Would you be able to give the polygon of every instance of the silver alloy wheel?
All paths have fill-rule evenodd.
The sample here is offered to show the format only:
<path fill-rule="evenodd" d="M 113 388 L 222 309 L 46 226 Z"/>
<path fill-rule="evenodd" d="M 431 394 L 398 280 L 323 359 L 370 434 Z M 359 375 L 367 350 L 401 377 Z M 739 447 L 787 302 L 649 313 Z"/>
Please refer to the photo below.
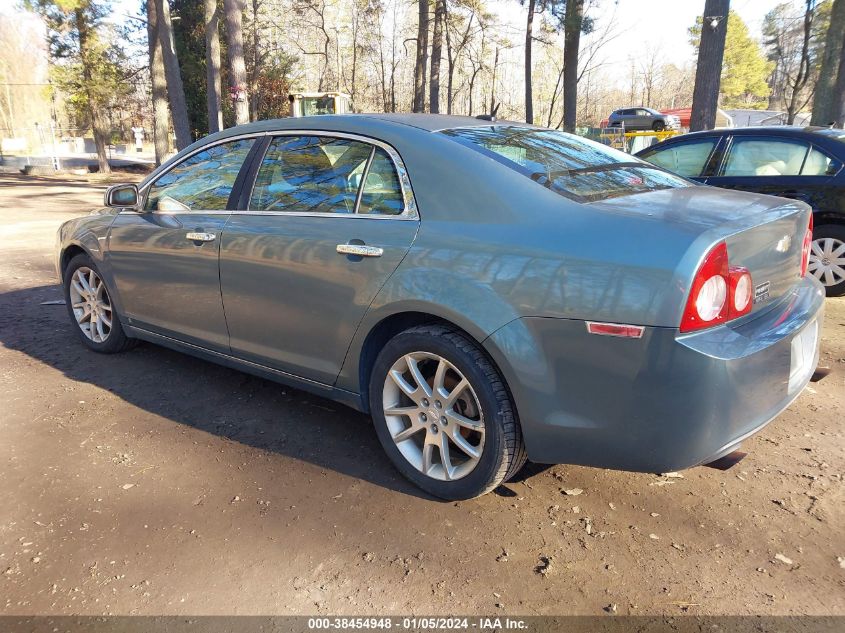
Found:
<path fill-rule="evenodd" d="M 465 477 L 476 467 L 482 455 L 485 436 L 484 415 L 479 401 L 470 383 L 452 363 L 436 354 L 428 352 L 412 352 L 398 359 L 387 374 L 383 390 L 383 407 L 388 430 L 397 447 L 407 461 L 424 474 L 437 480 L 450 481 Z"/>
<path fill-rule="evenodd" d="M 845 280 L 845 242 L 836 238 L 825 237 L 813 240 L 809 259 L 808 270 L 813 275 L 827 287 L 835 286 Z"/>
<path fill-rule="evenodd" d="M 77 269 L 72 275 L 69 291 L 71 306 L 78 325 L 86 337 L 96 343 L 102 343 L 107 340 L 111 332 L 113 314 L 109 296 L 104 283 L 97 273 L 93 270 L 84 266 Z"/>

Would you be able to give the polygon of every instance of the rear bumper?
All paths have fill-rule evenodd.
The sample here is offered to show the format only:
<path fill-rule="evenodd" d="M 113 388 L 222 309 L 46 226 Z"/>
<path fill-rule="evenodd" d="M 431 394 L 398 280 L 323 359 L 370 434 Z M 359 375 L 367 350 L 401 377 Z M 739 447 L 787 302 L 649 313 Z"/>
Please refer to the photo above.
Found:
<path fill-rule="evenodd" d="M 515 399 L 530 460 L 545 463 L 567 463 L 646 472 L 673 471 L 705 463 L 734 450 L 741 441 L 766 425 L 800 394 L 816 368 L 824 298 L 823 288 L 814 280 L 806 279 L 767 311 L 750 320 L 682 336 L 673 328 L 648 328 L 641 339 L 589 335 L 583 321 L 547 318 L 521 318 L 505 326 L 486 339 L 485 346 L 504 373 Z"/>

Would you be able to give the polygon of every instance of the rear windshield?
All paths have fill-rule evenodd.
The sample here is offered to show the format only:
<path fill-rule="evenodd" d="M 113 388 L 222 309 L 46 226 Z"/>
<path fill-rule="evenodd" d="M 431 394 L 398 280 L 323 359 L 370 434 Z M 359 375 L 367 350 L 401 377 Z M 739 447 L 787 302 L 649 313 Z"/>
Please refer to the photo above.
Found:
<path fill-rule="evenodd" d="M 557 193 L 580 202 L 589 202 L 661 189 L 691 186 L 690 182 L 622 152 L 580 137 L 558 131 L 511 126 L 482 126 L 478 127 L 449 129 L 440 132 L 509 167 Z"/>

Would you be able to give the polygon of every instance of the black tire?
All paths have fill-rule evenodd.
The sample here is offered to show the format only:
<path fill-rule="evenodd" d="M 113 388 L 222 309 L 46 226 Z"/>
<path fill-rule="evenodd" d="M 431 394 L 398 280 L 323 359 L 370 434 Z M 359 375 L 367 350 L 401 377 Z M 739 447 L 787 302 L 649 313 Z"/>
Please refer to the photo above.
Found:
<path fill-rule="evenodd" d="M 845 226 L 833 224 L 826 224 L 813 228 L 813 241 L 829 238 L 834 239 L 845 244 Z M 819 279 L 825 286 L 826 297 L 837 297 L 845 295 L 845 279 L 830 286 L 826 285 L 824 279 Z M 815 274 L 811 265 L 810 274 Z M 811 260 L 815 257 L 811 249 Z"/>
<path fill-rule="evenodd" d="M 520 427 L 510 395 L 501 376 L 485 353 L 474 341 L 456 329 L 440 325 L 425 325 L 412 328 L 398 334 L 386 344 L 379 354 L 372 369 L 369 391 L 369 400 L 376 431 L 381 444 L 395 466 L 405 477 L 430 494 L 448 500 L 465 500 L 485 494 L 515 475 L 526 462 L 526 454 Z M 435 354 L 447 360 L 468 380 L 484 415 L 484 440 L 481 454 L 475 467 L 463 477 L 449 481 L 442 480 L 426 475 L 407 460 L 394 442 L 386 421 L 383 403 L 383 392 L 388 373 L 396 361 L 413 352 L 422 352 Z"/>
<path fill-rule="evenodd" d="M 652 126 L 652 130 L 657 132 L 664 131 L 666 126 L 664 122 L 662 121 L 655 121 Z"/>
<path fill-rule="evenodd" d="M 78 337 L 87 348 L 99 353 L 110 354 L 122 352 L 134 346 L 137 341 L 126 336 L 116 310 L 111 310 L 111 326 L 107 335 L 103 341 L 94 341 L 85 334 L 77 321 L 72 303 L 71 292 L 71 283 L 74 273 L 79 269 L 84 267 L 94 271 L 102 281 L 106 297 L 111 305 L 110 292 L 101 273 L 91 257 L 86 254 L 78 254 L 71 259 L 63 274 L 63 285 L 64 297 L 68 313 L 73 329 Z"/>

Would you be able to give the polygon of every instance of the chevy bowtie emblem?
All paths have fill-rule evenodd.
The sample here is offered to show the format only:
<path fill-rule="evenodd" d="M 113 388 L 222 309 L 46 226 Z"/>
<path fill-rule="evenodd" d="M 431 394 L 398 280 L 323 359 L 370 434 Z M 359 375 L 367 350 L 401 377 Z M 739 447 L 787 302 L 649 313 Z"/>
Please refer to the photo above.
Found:
<path fill-rule="evenodd" d="M 791 238 L 789 235 L 785 235 L 777 242 L 776 247 L 776 251 L 779 252 L 784 253 L 788 251 L 790 247 L 791 243 Z"/>

